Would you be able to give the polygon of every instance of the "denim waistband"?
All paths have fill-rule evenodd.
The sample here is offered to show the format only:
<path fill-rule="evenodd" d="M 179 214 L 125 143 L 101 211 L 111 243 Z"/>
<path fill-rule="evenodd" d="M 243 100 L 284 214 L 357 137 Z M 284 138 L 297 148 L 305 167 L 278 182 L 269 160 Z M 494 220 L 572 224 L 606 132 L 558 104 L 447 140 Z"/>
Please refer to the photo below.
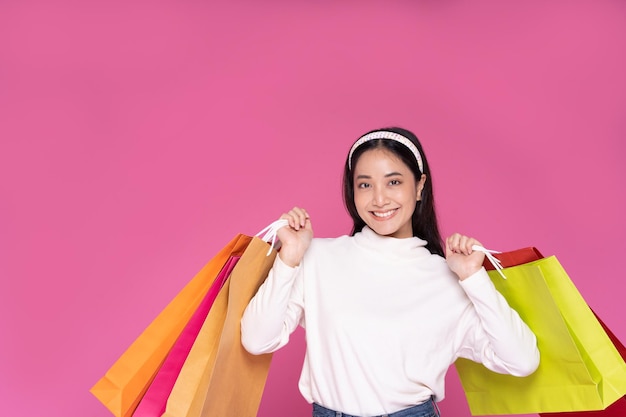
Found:
<path fill-rule="evenodd" d="M 372 417 L 437 417 L 441 415 L 435 402 L 433 397 L 432 397 L 424 403 L 391 413 L 374 416 Z M 326 408 L 316 403 L 313 403 L 313 417 L 359 417 Z"/>

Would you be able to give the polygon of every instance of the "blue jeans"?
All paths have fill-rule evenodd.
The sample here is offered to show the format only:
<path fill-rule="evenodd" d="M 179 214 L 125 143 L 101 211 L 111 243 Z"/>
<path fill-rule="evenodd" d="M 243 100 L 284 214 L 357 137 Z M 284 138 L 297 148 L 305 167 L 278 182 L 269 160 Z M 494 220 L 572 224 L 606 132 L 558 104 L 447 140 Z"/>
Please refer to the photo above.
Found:
<path fill-rule="evenodd" d="M 423 403 L 412 407 L 388 414 L 384 414 L 380 416 L 374 416 L 377 417 L 439 417 L 440 415 L 439 410 L 432 396 L 429 400 Z M 332 410 L 324 407 L 316 403 L 313 403 L 313 410 L 312 417 L 359 417 Z"/>

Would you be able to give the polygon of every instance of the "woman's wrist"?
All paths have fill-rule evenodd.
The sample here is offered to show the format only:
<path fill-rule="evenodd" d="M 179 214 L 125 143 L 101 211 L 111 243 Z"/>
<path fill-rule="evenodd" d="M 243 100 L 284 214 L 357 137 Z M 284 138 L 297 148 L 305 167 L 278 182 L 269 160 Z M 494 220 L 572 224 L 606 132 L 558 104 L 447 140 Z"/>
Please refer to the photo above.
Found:
<path fill-rule="evenodd" d="M 283 263 L 288 266 L 292 268 L 293 268 L 297 267 L 300 263 L 303 257 L 288 250 L 285 250 L 285 248 L 283 248 L 279 251 L 278 255 Z"/>
<path fill-rule="evenodd" d="M 481 266 L 477 267 L 473 267 L 463 268 L 463 269 L 459 271 L 455 271 L 455 272 L 461 281 L 465 280 L 474 275 L 483 267 Z"/>

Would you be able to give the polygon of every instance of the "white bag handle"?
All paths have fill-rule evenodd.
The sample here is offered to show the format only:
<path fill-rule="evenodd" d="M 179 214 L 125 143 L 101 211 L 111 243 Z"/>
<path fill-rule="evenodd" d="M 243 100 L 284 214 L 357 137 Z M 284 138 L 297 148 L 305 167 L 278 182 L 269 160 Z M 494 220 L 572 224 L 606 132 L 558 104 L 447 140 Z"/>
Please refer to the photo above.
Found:
<path fill-rule="evenodd" d="M 288 221 L 285 219 L 279 219 L 269 225 L 255 235 L 268 243 L 271 241 L 270 247 L 267 254 L 268 257 L 276 244 L 277 233 L 279 229 L 288 225 Z M 502 252 L 487 249 L 478 245 L 473 245 L 471 250 L 483 252 L 487 258 L 501 276 L 506 280 L 506 276 L 502 272 L 503 268 L 500 261 L 492 255 L 495 253 L 500 253 Z"/>
<path fill-rule="evenodd" d="M 275 221 L 266 227 L 256 234 L 256 236 L 261 238 L 264 241 L 268 243 L 271 241 L 270 247 L 268 251 L 267 256 L 271 255 L 272 248 L 274 248 L 276 243 L 277 233 L 279 229 L 288 225 L 288 221 L 285 219 L 280 219 Z"/>
<path fill-rule="evenodd" d="M 502 271 L 503 268 L 501 264 L 500 260 L 493 256 L 494 253 L 500 253 L 502 252 L 487 249 L 481 246 L 477 245 L 473 245 L 471 250 L 483 252 L 487 258 L 494 267 L 498 273 L 502 276 L 503 279 L 507 279 L 506 278 Z"/>

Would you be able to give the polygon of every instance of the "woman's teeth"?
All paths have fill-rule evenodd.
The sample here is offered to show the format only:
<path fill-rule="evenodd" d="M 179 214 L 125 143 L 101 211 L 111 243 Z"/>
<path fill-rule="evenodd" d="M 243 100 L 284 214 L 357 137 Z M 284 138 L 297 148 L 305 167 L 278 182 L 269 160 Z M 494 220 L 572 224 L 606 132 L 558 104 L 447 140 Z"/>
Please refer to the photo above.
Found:
<path fill-rule="evenodd" d="M 395 210 L 396 209 L 384 212 L 371 212 L 377 217 L 382 217 L 382 218 L 391 216 L 395 211 Z"/>

